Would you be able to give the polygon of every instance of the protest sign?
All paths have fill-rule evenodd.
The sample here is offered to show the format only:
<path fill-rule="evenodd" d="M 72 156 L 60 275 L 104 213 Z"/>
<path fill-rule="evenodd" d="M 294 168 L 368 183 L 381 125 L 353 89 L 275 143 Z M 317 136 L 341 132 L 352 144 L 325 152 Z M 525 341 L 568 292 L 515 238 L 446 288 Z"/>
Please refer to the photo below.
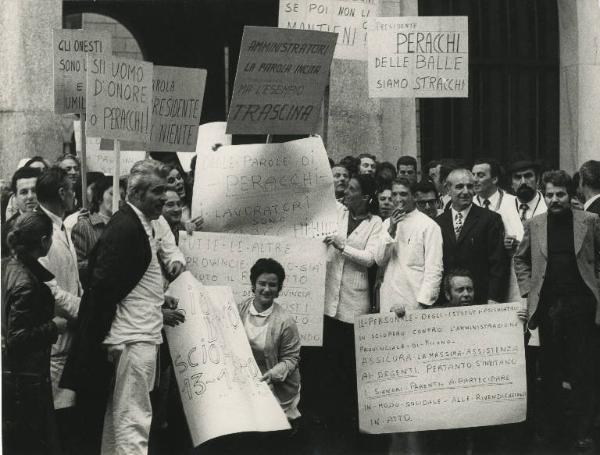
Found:
<path fill-rule="evenodd" d="M 333 57 L 337 59 L 356 60 L 367 61 L 367 42 L 368 18 L 378 16 L 378 0 L 280 0 L 279 9 L 279 27 L 283 28 L 307 30 L 314 30 L 338 33 L 336 48 Z"/>
<path fill-rule="evenodd" d="M 250 268 L 259 258 L 272 258 L 281 263 L 286 273 L 284 284 L 277 301 L 294 319 L 298 327 L 303 345 L 310 346 L 322 346 L 326 258 L 326 246 L 321 240 L 235 234 L 195 232 L 190 236 L 181 231 L 180 236 L 179 247 L 186 257 L 187 268 L 200 281 L 206 285 L 224 285 L 231 286 L 235 298 L 238 303 L 253 295 L 250 280 Z"/>
<path fill-rule="evenodd" d="M 321 108 L 321 103 L 329 77 L 329 72 L 336 41 L 336 34 L 325 32 L 246 26 L 243 34 L 239 59 L 227 124 L 227 134 L 303 134 L 317 132 Z"/>
<path fill-rule="evenodd" d="M 162 151 L 195 152 L 207 71 L 203 69 L 172 67 L 155 65 L 152 86 L 152 121 L 150 149 Z"/>
<path fill-rule="evenodd" d="M 54 93 L 54 112 L 58 114 L 73 113 L 86 113 L 86 54 L 93 53 L 112 55 L 110 32 L 67 29 L 54 29 L 53 34 L 53 59 Z"/>
<path fill-rule="evenodd" d="M 255 361 L 230 288 L 224 287 L 204 287 L 187 271 L 170 284 L 167 294 L 178 299 L 178 308 L 185 313 L 185 322 L 175 327 L 165 327 L 171 357 L 184 411 L 194 446 L 216 437 L 233 433 L 252 431 L 272 431 L 288 429 L 289 424 L 277 400 L 267 385 L 260 381 L 261 373 Z"/>
<path fill-rule="evenodd" d="M 115 167 L 116 154 L 111 151 L 106 151 L 100 150 L 100 138 L 91 138 L 87 137 L 87 167 L 88 171 L 102 172 L 106 175 L 113 175 Z M 133 165 L 137 162 L 145 159 L 146 155 L 146 151 L 137 151 L 121 150 L 120 155 L 120 176 L 128 175 Z"/>
<path fill-rule="evenodd" d="M 204 220 L 203 230 L 210 232 L 229 232 L 249 234 L 316 238 L 335 233 L 337 229 L 337 215 L 332 176 L 324 146 L 319 136 L 283 143 L 224 146 L 215 151 L 211 150 L 198 156 L 192 206 L 192 217 L 203 216 Z"/>
<path fill-rule="evenodd" d="M 355 320 L 355 331 L 360 429 L 369 433 L 407 432 L 506 424 L 523 421 L 526 413 L 526 381 L 523 334 L 523 324 L 516 316 L 521 304 L 498 304 L 409 311 L 402 320 L 392 313 L 362 316 Z"/>
<path fill-rule="evenodd" d="M 468 97 L 468 18 L 461 16 L 425 17 L 410 17 L 379 17 L 369 19 L 368 50 L 368 76 L 369 94 L 370 98 L 421 97 Z"/>
<path fill-rule="evenodd" d="M 87 135 L 91 137 L 147 142 L 149 142 L 152 117 L 152 86 L 153 68 L 151 63 L 96 54 L 87 54 L 86 123 Z"/>

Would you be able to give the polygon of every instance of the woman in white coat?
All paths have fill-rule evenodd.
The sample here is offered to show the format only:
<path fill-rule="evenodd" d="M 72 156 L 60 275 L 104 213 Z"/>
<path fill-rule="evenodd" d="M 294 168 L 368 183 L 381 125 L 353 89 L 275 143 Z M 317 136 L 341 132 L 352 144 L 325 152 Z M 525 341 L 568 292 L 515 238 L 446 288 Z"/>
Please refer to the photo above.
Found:
<path fill-rule="evenodd" d="M 328 246 L 325 305 L 324 338 L 324 347 L 325 363 L 323 371 L 329 381 L 326 384 L 326 393 L 329 429 L 332 440 L 340 442 L 351 447 L 355 445 L 358 432 L 358 413 L 354 340 L 354 320 L 356 316 L 368 314 L 370 305 L 370 294 L 368 276 L 368 268 L 374 264 L 381 230 L 382 222 L 378 216 L 373 215 L 376 195 L 376 183 L 373 177 L 368 175 L 355 175 L 350 180 L 343 199 L 344 205 L 338 203 L 338 235 L 326 237 L 325 242 Z"/>

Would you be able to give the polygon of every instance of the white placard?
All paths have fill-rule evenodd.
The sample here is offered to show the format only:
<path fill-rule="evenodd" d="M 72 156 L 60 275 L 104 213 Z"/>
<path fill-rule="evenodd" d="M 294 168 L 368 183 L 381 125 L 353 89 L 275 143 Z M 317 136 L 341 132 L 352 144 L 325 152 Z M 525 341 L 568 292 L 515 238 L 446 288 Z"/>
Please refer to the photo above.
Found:
<path fill-rule="evenodd" d="M 279 7 L 279 27 L 284 28 L 307 30 L 314 30 L 338 33 L 337 42 L 333 58 L 339 59 L 367 61 L 367 44 L 368 18 L 378 16 L 378 0 L 280 0 Z"/>
<path fill-rule="evenodd" d="M 226 285 L 231 287 L 238 303 L 251 296 L 250 269 L 259 258 L 273 258 L 283 265 L 286 277 L 277 301 L 294 319 L 299 329 L 302 345 L 311 346 L 322 346 L 326 260 L 327 253 L 325 244 L 320 240 L 235 234 L 196 232 L 190 237 L 184 232 L 180 232 L 179 247 L 186 257 L 187 267 L 197 279 L 206 285 Z"/>
<path fill-rule="evenodd" d="M 517 315 L 521 304 L 497 304 L 408 311 L 404 319 L 399 319 L 392 313 L 363 316 L 355 320 L 355 331 L 360 429 L 369 433 L 407 432 L 496 425 L 520 422 L 525 419 L 527 395 L 523 326 Z"/>
<path fill-rule="evenodd" d="M 203 215 L 204 221 L 203 230 L 210 232 L 228 232 L 248 234 L 316 238 L 335 233 L 337 229 L 337 213 L 333 187 L 333 180 L 325 148 L 320 137 L 312 137 L 279 144 L 259 144 L 224 146 L 215 151 L 211 150 L 198 156 L 192 205 L 193 216 Z"/>
<path fill-rule="evenodd" d="M 91 53 L 112 55 L 111 38 L 110 33 L 105 31 L 97 31 L 62 29 L 54 29 L 53 34 L 53 65 L 54 87 L 54 112 L 58 114 L 73 113 L 86 113 L 86 54 Z"/>
<path fill-rule="evenodd" d="M 233 433 L 253 431 L 272 431 L 288 429 L 289 425 L 287 419 L 275 397 L 267 385 L 259 380 L 262 375 L 255 361 L 230 288 L 224 287 L 204 287 L 187 271 L 170 284 L 167 294 L 178 299 L 178 308 L 185 312 L 185 322 L 175 327 L 165 327 L 171 357 L 184 411 L 194 446 L 219 436 Z"/>
<path fill-rule="evenodd" d="M 115 155 L 114 151 L 100 149 L 100 138 L 92 138 L 88 137 L 86 142 L 87 172 L 101 172 L 107 175 L 113 175 L 115 163 Z M 145 159 L 146 155 L 146 151 L 138 151 L 120 150 L 120 176 L 128 175 L 133 165 L 137 162 Z"/>
<path fill-rule="evenodd" d="M 369 94 L 370 98 L 423 97 L 468 97 L 468 20 L 467 16 L 415 17 L 377 17 L 369 20 L 368 50 L 368 76 Z"/>

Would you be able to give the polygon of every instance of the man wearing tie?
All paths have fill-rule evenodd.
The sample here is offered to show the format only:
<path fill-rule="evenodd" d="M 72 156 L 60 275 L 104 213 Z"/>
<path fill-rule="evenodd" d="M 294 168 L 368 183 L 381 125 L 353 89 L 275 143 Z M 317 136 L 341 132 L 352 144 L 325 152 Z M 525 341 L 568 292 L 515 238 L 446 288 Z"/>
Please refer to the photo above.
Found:
<path fill-rule="evenodd" d="M 446 183 L 451 202 L 449 209 L 435 219 L 441 228 L 443 239 L 443 253 L 444 275 L 456 268 L 463 268 L 469 270 L 473 275 L 475 287 L 475 303 L 496 303 L 504 301 L 508 282 L 509 270 L 509 260 L 504 247 L 504 229 L 501 217 L 491 210 L 482 209 L 473 203 L 474 191 L 474 179 L 472 173 L 466 169 L 455 169 L 448 175 Z"/>

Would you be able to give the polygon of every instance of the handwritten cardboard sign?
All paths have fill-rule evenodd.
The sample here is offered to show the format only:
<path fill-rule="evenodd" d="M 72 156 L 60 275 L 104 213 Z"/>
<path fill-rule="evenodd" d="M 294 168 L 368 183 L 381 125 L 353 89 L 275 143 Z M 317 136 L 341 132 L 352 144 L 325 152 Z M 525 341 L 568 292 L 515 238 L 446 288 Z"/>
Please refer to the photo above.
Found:
<path fill-rule="evenodd" d="M 102 172 L 106 175 L 113 175 L 115 166 L 115 159 L 116 155 L 111 151 L 104 151 L 100 149 L 100 138 L 92 138 L 88 137 L 86 144 L 87 167 L 88 171 Z M 146 158 L 146 151 L 141 151 L 120 150 L 120 176 L 128 175 L 131 169 L 135 163 Z"/>
<path fill-rule="evenodd" d="M 216 437 L 233 433 L 252 431 L 272 431 L 288 429 L 289 424 L 277 400 L 267 385 L 259 380 L 262 375 L 255 361 L 230 288 L 224 287 L 204 287 L 187 271 L 170 284 L 167 294 L 178 299 L 178 308 L 185 312 L 186 321 L 175 327 L 165 327 L 171 357 L 184 411 L 194 446 Z"/>
<path fill-rule="evenodd" d="M 337 34 L 315 31 L 280 29 L 281 28 L 245 26 L 243 34 L 239 59 L 227 124 L 227 134 L 302 134 L 313 133 L 317 131 L 324 91 L 329 78 L 329 72 Z"/>
<path fill-rule="evenodd" d="M 88 53 L 112 54 L 110 33 L 102 31 L 96 31 L 61 29 L 54 29 L 53 34 L 53 68 L 54 90 L 54 112 L 58 114 L 73 113 L 86 113 L 86 57 Z"/>
<path fill-rule="evenodd" d="M 149 141 L 152 122 L 152 89 L 153 67 L 152 63 L 114 57 L 98 54 L 87 54 L 87 60 L 86 115 L 86 135 L 92 137 L 147 142 Z"/>
<path fill-rule="evenodd" d="M 385 17 L 371 18 L 369 22 L 368 47 L 368 76 L 369 94 L 370 98 L 421 97 L 468 97 L 468 18 L 463 16 L 421 17 Z"/>
<path fill-rule="evenodd" d="M 335 233 L 337 229 L 336 206 L 332 176 L 324 146 L 320 137 L 311 137 L 280 144 L 259 144 L 224 146 L 215 151 L 211 150 L 198 156 L 192 207 L 193 216 L 203 215 L 204 221 L 203 230 L 209 232 L 227 232 L 249 234 L 316 238 Z"/>
<path fill-rule="evenodd" d="M 324 31 L 338 33 L 337 42 L 333 58 L 367 61 L 367 42 L 368 18 L 378 16 L 378 0 L 280 0 L 279 9 L 279 27 L 292 29 Z"/>
<path fill-rule="evenodd" d="M 277 301 L 294 319 L 298 327 L 303 345 L 312 346 L 322 346 L 326 258 L 326 245 L 320 240 L 234 234 L 195 232 L 190 236 L 181 231 L 180 236 L 179 247 L 186 257 L 187 267 L 197 279 L 206 285 L 226 285 L 231 287 L 238 303 L 253 295 L 250 280 L 250 268 L 260 258 L 273 258 L 282 264 L 287 274 Z"/>
<path fill-rule="evenodd" d="M 369 433 L 407 432 L 506 424 L 523 421 L 526 414 L 526 384 L 523 327 L 516 314 L 521 304 L 500 304 L 408 311 L 403 320 L 391 313 L 363 316 L 356 319 L 355 329 L 360 429 Z"/>

